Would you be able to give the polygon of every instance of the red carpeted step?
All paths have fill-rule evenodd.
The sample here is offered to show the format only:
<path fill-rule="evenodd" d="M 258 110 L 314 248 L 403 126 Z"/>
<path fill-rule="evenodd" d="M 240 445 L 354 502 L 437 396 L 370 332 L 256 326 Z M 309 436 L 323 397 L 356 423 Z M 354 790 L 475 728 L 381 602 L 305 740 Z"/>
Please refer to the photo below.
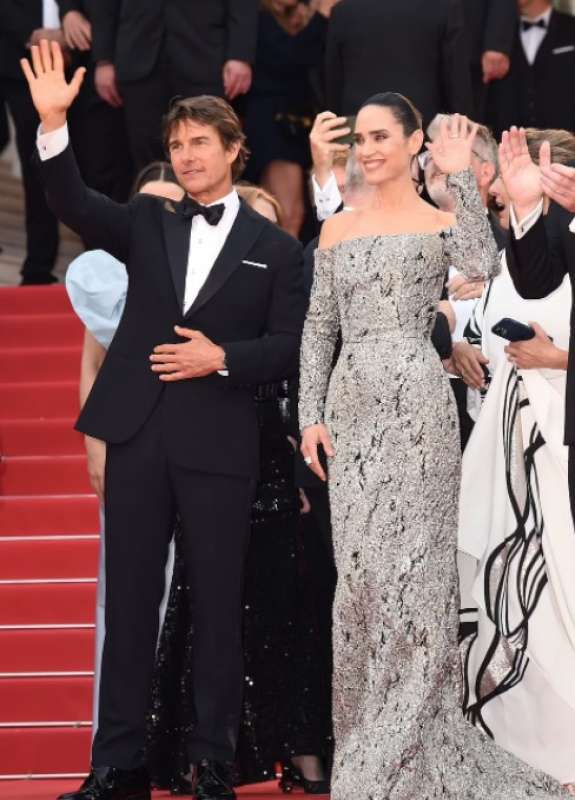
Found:
<path fill-rule="evenodd" d="M 49 579 L 96 577 L 98 572 L 99 538 L 87 539 L 76 539 L 68 536 L 61 539 L 41 541 L 26 539 L 7 540 L 0 537 L 0 580 Z"/>
<path fill-rule="evenodd" d="M 0 729 L 0 775 L 30 775 L 39 774 L 43 775 L 56 774 L 85 773 L 90 766 L 91 728 L 21 728 L 19 729 Z"/>
<path fill-rule="evenodd" d="M 29 497 L 0 497 L 0 536 L 24 536 L 80 534 L 94 534 L 99 532 L 98 500 L 95 495 Z"/>
<path fill-rule="evenodd" d="M 32 381 L 36 382 L 79 381 L 80 371 L 81 347 L 70 347 L 50 348 L 33 346 L 31 347 L 0 348 L 0 383 L 7 383 Z"/>
<path fill-rule="evenodd" d="M 46 584 L 24 585 L 0 585 L 0 625 L 34 625 L 57 624 L 89 624 L 94 622 L 95 608 L 96 584 Z"/>
<path fill-rule="evenodd" d="M 0 630 L 0 673 L 60 672 L 94 671 L 94 629 L 50 629 L 48 630 Z M 28 587 L 31 593 L 32 587 Z"/>
<path fill-rule="evenodd" d="M 0 384 L 0 418 L 44 418 L 68 416 L 76 416 L 79 410 L 78 381 L 63 381 L 47 384 L 37 384 L 32 382 Z"/>
<path fill-rule="evenodd" d="M 92 695 L 93 687 L 92 678 L 74 677 L 59 678 L 52 677 L 48 678 L 0 678 L 0 723 L 29 722 L 75 722 L 92 721 Z M 0 783 L 0 798 L 2 796 Z"/>
<path fill-rule="evenodd" d="M 78 318 L 72 314 L 57 314 L 49 315 L 40 313 L 27 315 L 17 314 L 6 314 L 0 315 L 0 341 L 3 348 L 34 346 L 43 347 L 64 347 L 81 346 L 84 334 L 84 328 Z"/>
<path fill-rule="evenodd" d="M 6 287 L 0 289 L 0 316 L 7 314 L 30 314 L 37 313 L 52 314 L 73 313 L 65 288 L 62 284 L 50 286 Z"/>
<path fill-rule="evenodd" d="M 86 456 L 81 455 L 70 455 L 66 456 L 31 456 L 3 458 L 0 462 L 0 495 L 10 496 L 23 495 L 88 494 L 92 492 L 87 472 Z"/>
<path fill-rule="evenodd" d="M 0 453 L 6 456 L 45 455 L 61 454 L 63 455 L 84 453 L 83 435 L 74 430 L 75 417 L 60 419 L 24 419 L 0 420 Z"/>

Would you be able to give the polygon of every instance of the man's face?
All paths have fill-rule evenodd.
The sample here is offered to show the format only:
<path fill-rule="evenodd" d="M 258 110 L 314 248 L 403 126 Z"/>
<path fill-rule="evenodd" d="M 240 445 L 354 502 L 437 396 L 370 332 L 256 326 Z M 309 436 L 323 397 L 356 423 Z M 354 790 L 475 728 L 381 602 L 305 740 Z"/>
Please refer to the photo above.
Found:
<path fill-rule="evenodd" d="M 231 167 L 238 154 L 239 145 L 233 145 L 227 150 L 215 127 L 191 120 L 185 120 L 174 127 L 169 138 L 169 151 L 172 167 L 179 182 L 186 192 L 201 202 L 208 203 L 226 194 L 231 188 Z"/>
<path fill-rule="evenodd" d="M 531 14 L 542 14 L 552 5 L 550 0 L 517 0 L 518 8 L 520 15 L 527 16 Z"/>

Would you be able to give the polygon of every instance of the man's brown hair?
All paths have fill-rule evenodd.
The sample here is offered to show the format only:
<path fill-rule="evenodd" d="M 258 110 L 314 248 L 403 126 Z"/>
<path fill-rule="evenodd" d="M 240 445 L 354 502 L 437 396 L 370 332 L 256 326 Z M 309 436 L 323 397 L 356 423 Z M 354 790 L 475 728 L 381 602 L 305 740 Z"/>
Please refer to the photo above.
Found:
<path fill-rule="evenodd" d="M 218 133 L 225 149 L 229 149 L 233 144 L 239 143 L 240 147 L 238 155 L 232 166 L 232 180 L 236 181 L 242 174 L 249 155 L 249 151 L 246 145 L 246 138 L 239 119 L 232 107 L 224 99 L 214 96 L 204 95 L 187 98 L 175 98 L 171 103 L 168 111 L 163 120 L 163 142 L 165 150 L 169 153 L 169 142 L 174 129 L 180 124 L 189 120 L 214 127 Z"/>

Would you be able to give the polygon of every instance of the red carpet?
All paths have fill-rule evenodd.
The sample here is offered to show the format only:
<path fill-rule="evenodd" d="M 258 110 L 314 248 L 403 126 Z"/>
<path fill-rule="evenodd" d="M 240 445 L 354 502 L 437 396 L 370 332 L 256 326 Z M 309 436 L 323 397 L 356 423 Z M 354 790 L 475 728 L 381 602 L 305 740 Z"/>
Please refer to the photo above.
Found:
<path fill-rule="evenodd" d="M 94 632 L 93 628 L 98 552 L 98 504 L 87 479 L 82 437 L 72 429 L 78 409 L 78 380 L 83 329 L 70 307 L 62 286 L 0 289 L 0 541 L 0 798 L 51 798 L 68 787 L 44 782 L 7 779 L 84 773 L 89 761 Z"/>
<path fill-rule="evenodd" d="M 37 781 L 25 781 L 0 783 L 0 800 L 53 800 L 60 793 L 76 788 L 79 781 L 61 780 L 57 781 L 51 780 L 41 780 Z M 267 798 L 277 798 L 283 796 L 277 787 L 277 783 L 273 782 L 243 787 L 238 790 L 238 794 L 241 800 L 267 800 Z M 157 792 L 153 794 L 154 800 L 172 797 L 168 792 Z"/>

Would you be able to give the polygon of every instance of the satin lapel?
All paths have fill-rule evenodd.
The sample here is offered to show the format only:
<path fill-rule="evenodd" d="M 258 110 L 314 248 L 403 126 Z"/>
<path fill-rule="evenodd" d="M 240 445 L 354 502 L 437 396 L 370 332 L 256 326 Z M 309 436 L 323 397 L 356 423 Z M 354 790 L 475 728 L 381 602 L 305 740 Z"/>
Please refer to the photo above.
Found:
<path fill-rule="evenodd" d="M 541 68 L 541 65 L 548 61 L 551 56 L 551 52 L 555 45 L 556 21 L 556 16 L 553 12 L 550 17 L 548 29 L 546 34 L 537 52 L 533 67 L 536 68 Z"/>
<path fill-rule="evenodd" d="M 220 289 L 240 264 L 242 259 L 248 252 L 260 233 L 265 220 L 254 212 L 242 200 L 236 219 L 226 240 L 206 280 L 193 303 L 185 316 L 189 317 L 208 302 Z"/>
<path fill-rule="evenodd" d="M 175 212 L 171 203 L 167 200 L 162 217 L 163 230 L 167 255 L 179 309 L 183 309 L 185 286 L 190 242 L 191 224 L 191 219 L 185 219 L 182 215 Z"/>

